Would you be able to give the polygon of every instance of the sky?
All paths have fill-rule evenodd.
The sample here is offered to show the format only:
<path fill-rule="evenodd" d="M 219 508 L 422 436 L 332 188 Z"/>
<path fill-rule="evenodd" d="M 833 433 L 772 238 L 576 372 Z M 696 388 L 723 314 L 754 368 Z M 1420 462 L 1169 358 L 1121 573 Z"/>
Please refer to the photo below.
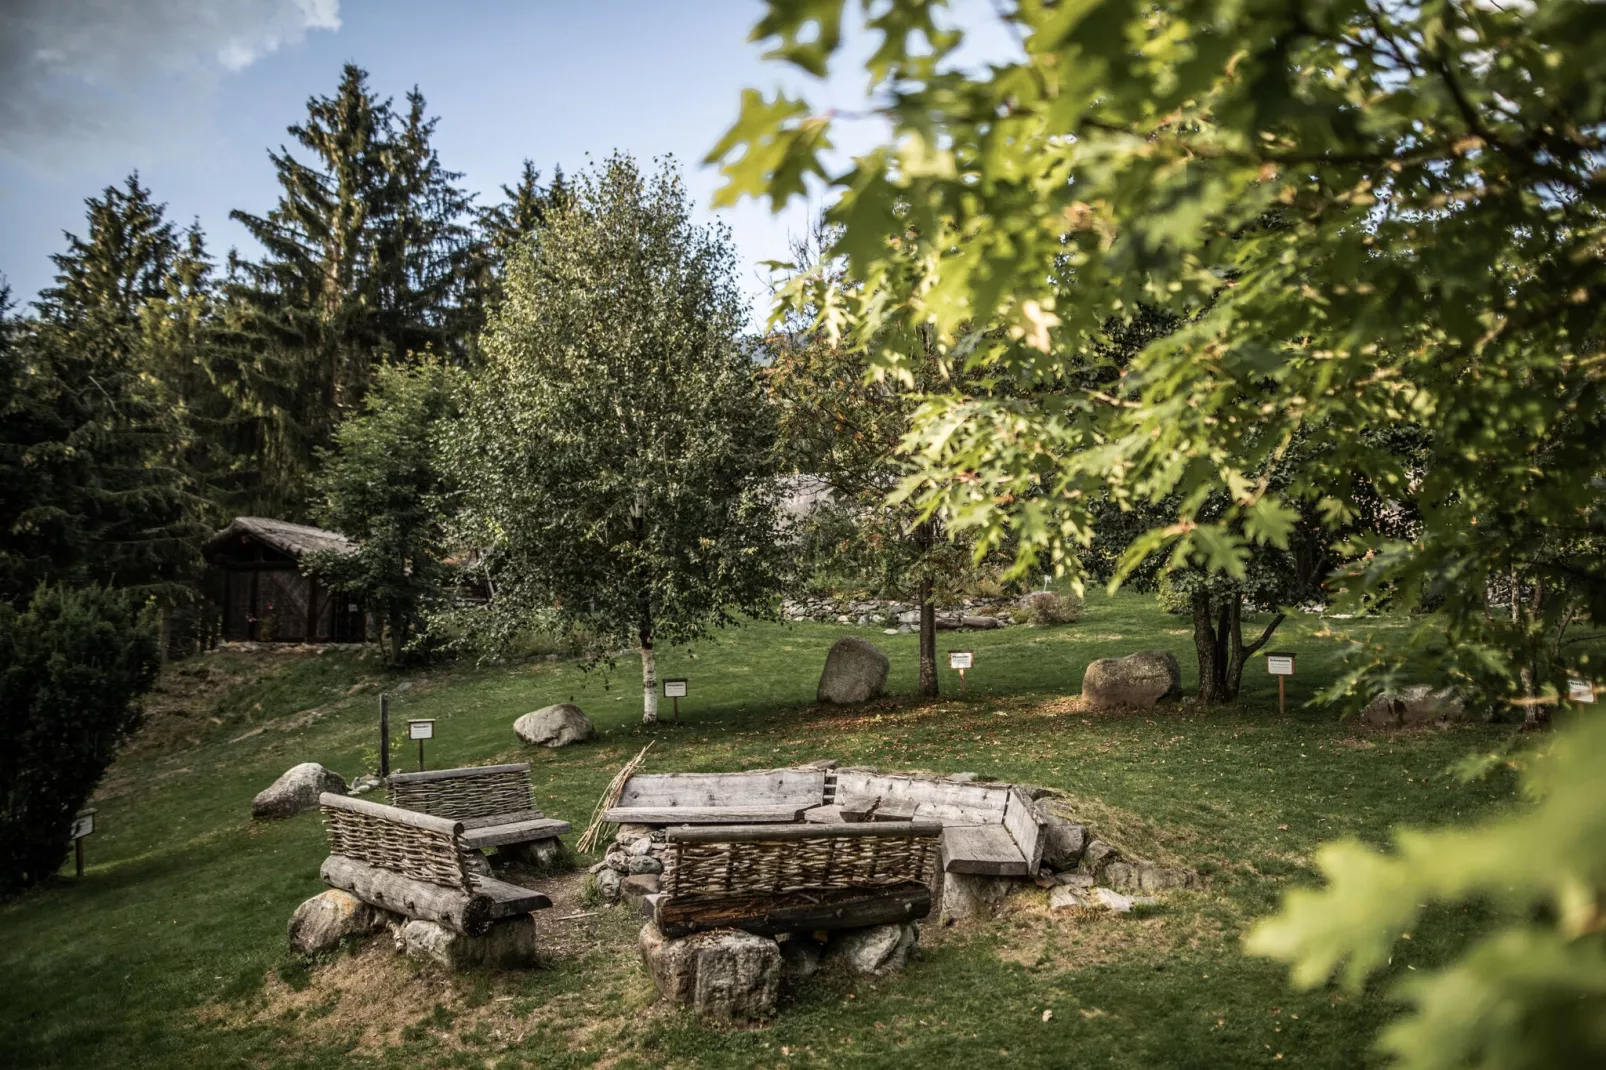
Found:
<path fill-rule="evenodd" d="M 19 302 L 30 301 L 52 278 L 51 254 L 64 248 L 63 231 L 83 233 L 84 199 L 135 170 L 180 226 L 198 217 L 219 260 L 232 245 L 254 253 L 245 230 L 227 217 L 232 208 L 263 214 L 276 201 L 277 187 L 267 151 L 291 141 L 285 127 L 303 117 L 308 96 L 332 94 L 347 61 L 366 68 L 376 91 L 399 99 L 416 83 L 439 121 L 435 142 L 442 161 L 483 204 L 497 202 L 528 157 L 548 176 L 556 164 L 570 174 L 620 148 L 645 161 L 671 153 L 680 162 L 703 221 L 716 218 L 709 205 L 720 178 L 701 161 L 735 118 L 742 88 L 803 87 L 813 80 L 763 59 L 747 33 L 763 11 L 759 0 L 460 0 L 447 4 L 407 0 L 0 0 L 0 267 Z M 762 316 L 763 260 L 786 258 L 788 235 L 804 231 L 817 207 L 798 202 L 777 218 L 766 205 L 750 201 L 716 215 L 730 227 L 757 318 Z M 848 108 L 863 107 L 863 73 L 851 71 L 811 90 L 811 100 Z M 875 139 L 876 130 L 849 128 L 839 144 L 847 152 Z"/>

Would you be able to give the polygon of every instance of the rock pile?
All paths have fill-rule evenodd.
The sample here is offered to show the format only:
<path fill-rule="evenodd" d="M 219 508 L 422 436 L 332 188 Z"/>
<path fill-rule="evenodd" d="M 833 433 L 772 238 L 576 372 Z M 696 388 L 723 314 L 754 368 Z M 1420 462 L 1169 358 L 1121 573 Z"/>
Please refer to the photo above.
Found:
<path fill-rule="evenodd" d="M 665 849 L 661 829 L 657 833 L 658 839 L 653 839 L 654 831 L 645 825 L 627 825 L 620 826 L 602 861 L 593 865 L 589 870 L 597 890 L 605 902 L 614 903 L 624 898 L 634 907 L 638 907 L 645 896 L 658 893 L 660 875 L 664 868 L 661 855 Z"/>

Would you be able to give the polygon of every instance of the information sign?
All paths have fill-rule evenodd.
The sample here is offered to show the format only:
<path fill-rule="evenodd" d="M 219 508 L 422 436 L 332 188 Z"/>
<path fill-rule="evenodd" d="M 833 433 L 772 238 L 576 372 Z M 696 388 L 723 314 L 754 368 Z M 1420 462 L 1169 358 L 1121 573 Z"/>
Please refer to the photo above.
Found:
<path fill-rule="evenodd" d="M 1267 674 L 1282 676 L 1290 676 L 1295 674 L 1295 655 L 1291 653 L 1267 653 L 1266 658 Z"/>
<path fill-rule="evenodd" d="M 973 651 L 949 651 L 950 669 L 963 670 L 973 667 Z"/>
<path fill-rule="evenodd" d="M 1593 683 L 1587 680 L 1576 678 L 1570 678 L 1568 682 L 1568 697 L 1571 701 L 1583 703 L 1595 703 L 1595 691 Z"/>
<path fill-rule="evenodd" d="M 409 739 L 422 740 L 433 738 L 434 720 L 408 720 Z"/>
<path fill-rule="evenodd" d="M 681 678 L 679 679 L 664 679 L 663 684 L 663 696 L 673 698 L 684 697 L 688 696 L 688 679 Z"/>

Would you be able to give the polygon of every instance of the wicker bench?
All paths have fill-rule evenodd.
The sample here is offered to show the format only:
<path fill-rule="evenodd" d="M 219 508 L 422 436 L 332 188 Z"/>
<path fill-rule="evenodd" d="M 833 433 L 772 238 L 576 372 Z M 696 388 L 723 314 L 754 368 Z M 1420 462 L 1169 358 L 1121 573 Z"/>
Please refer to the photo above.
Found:
<path fill-rule="evenodd" d="M 930 913 L 933 898 L 930 888 L 942 826 L 934 821 L 823 825 L 766 825 L 669 828 L 665 835 L 667 850 L 659 894 L 646 897 L 642 908 L 665 936 L 674 938 L 716 928 L 737 928 L 761 935 L 861 927 L 917 920 Z"/>
<path fill-rule="evenodd" d="M 513 846 L 552 840 L 571 831 L 571 823 L 546 817 L 533 805 L 529 763 L 521 763 L 392 774 L 388 780 L 392 803 L 395 807 L 457 821 L 462 825 L 464 844 L 473 848 Z"/>
<path fill-rule="evenodd" d="M 477 871 L 485 862 L 466 840 L 464 826 L 459 821 L 325 792 L 319 800 L 328 830 L 331 852 L 319 872 L 326 885 L 346 891 L 372 906 L 408 917 L 430 921 L 468 936 L 482 935 L 496 922 L 551 906 L 547 895 L 503 881 Z"/>
<path fill-rule="evenodd" d="M 800 820 L 805 810 L 820 806 L 825 796 L 826 771 L 819 769 L 780 769 L 733 773 L 703 774 L 639 774 L 627 780 L 615 805 L 604 812 L 604 821 L 613 824 L 632 824 L 652 826 L 789 824 Z"/>

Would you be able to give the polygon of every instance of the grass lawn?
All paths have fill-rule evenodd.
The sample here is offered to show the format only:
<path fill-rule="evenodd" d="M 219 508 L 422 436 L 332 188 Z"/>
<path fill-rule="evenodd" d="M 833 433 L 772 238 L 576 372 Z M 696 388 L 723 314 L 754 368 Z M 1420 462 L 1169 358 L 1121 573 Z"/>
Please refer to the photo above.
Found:
<path fill-rule="evenodd" d="M 1158 646 L 1176 651 L 1191 689 L 1192 651 L 1187 620 L 1161 615 L 1145 597 L 1092 598 L 1080 624 L 939 636 L 939 647 L 976 650 L 965 701 L 913 702 L 917 637 L 825 625 L 752 625 L 660 658 L 659 673 L 691 679 L 681 728 L 641 729 L 638 667 L 627 660 L 608 678 L 563 660 L 484 670 L 457 666 L 398 677 L 356 652 L 214 654 L 174 666 L 163 686 L 204 696 L 187 711 L 161 714 L 113 768 L 97 799 L 100 830 L 87 842 L 88 872 L 0 906 L 0 1067 L 770 1067 L 819 1066 L 1202 1067 L 1375 1065 L 1369 1038 L 1396 1008 L 1380 994 L 1292 993 L 1280 968 L 1241 954 L 1239 936 L 1289 885 L 1311 879 L 1310 858 L 1319 842 L 1348 833 L 1382 843 L 1391 825 L 1465 820 L 1515 797 L 1509 775 L 1463 785 L 1446 768 L 1468 752 L 1495 746 L 1511 729 L 1478 725 L 1408 733 L 1365 732 L 1318 709 L 1277 716 L 1275 686 L 1253 662 L 1242 704 L 1202 714 L 1185 705 L 1134 715 L 1084 715 L 1073 701 L 1088 660 Z M 327 845 L 316 813 L 273 824 L 249 820 L 250 798 L 291 764 L 313 759 L 352 777 L 373 753 L 379 691 L 392 693 L 392 718 L 435 717 L 430 767 L 529 759 L 541 807 L 582 827 L 612 773 L 651 737 L 650 770 L 738 770 L 829 758 L 893 770 L 960 771 L 1057 787 L 1075 795 L 1094 830 L 1141 856 L 1191 865 L 1210 877 L 1207 892 L 1171 894 L 1160 907 L 1122 917 L 1050 916 L 1037 889 L 1022 890 L 1000 918 L 923 930 L 924 956 L 888 979 L 818 979 L 765 1028 L 713 1032 L 659 1004 L 634 952 L 638 921 L 619 909 L 567 923 L 540 919 L 554 952 L 538 971 L 452 976 L 374 945 L 307 966 L 287 955 L 284 926 L 297 904 L 322 889 L 317 873 Z M 860 709 L 810 707 L 824 651 L 839 636 L 862 633 L 892 657 L 894 698 Z M 572 697 L 595 720 L 599 741 L 554 752 L 522 748 L 509 727 L 517 714 Z M 1441 912 L 1399 946 L 1395 974 L 1436 962 L 1479 918 Z M 1301 702 L 1332 670 L 1314 621 L 1293 620 L 1273 645 L 1302 653 L 1290 695 Z M 399 769 L 417 759 L 399 744 Z"/>

